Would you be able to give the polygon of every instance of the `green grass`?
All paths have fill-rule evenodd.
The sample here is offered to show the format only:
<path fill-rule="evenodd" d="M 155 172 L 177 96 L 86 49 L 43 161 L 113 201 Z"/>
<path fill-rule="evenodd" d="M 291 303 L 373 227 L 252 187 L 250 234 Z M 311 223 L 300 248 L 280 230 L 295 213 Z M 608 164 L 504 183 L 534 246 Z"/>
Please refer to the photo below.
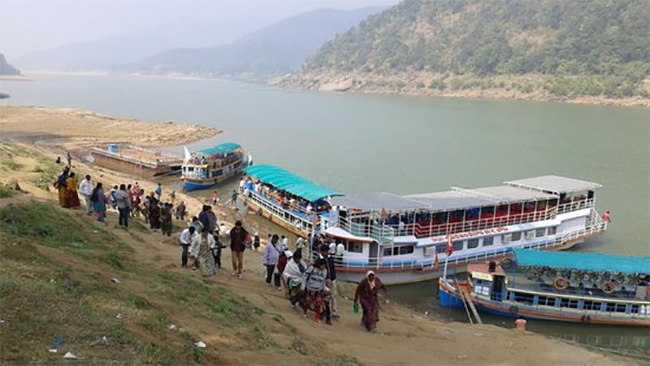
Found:
<path fill-rule="evenodd" d="M 7 185 L 3 184 L 0 184 L 0 198 L 7 198 L 12 197 L 17 193 Z"/>
<path fill-rule="evenodd" d="M 3 160 L 2 163 L 5 166 L 9 169 L 15 171 L 19 170 L 22 168 L 22 164 L 20 164 L 12 160 L 8 160 Z"/>

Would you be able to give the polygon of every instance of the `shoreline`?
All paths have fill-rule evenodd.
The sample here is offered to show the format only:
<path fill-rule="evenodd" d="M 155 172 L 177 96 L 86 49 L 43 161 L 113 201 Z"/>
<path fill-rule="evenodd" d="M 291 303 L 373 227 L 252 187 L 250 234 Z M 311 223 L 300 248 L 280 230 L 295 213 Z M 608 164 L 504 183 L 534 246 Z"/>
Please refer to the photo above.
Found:
<path fill-rule="evenodd" d="M 0 105 L 0 131 L 2 131 L 2 139 L 13 139 L 25 142 L 57 146 L 75 151 L 110 144 L 125 144 L 148 148 L 159 148 L 187 144 L 216 136 L 223 131 L 216 128 L 172 121 L 160 122 L 142 121 L 131 118 L 109 116 L 82 109 L 70 108 L 55 108 L 36 106 L 26 106 Z"/>

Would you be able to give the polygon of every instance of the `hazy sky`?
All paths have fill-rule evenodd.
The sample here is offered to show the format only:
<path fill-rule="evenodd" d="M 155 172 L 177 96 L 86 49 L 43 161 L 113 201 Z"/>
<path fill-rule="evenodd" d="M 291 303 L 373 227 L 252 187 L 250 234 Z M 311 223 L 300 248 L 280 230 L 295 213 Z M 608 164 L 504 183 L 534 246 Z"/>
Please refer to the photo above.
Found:
<path fill-rule="evenodd" d="M 375 5 L 394 5 L 400 0 L 211 0 L 12 0 L 0 0 L 0 52 L 4 53 L 9 60 L 33 51 L 46 49 L 74 42 L 93 40 L 127 32 L 173 20 L 182 17 L 186 17 L 200 21 L 216 21 L 226 19 L 253 18 L 271 20 L 279 20 L 298 13 L 323 8 L 351 9 Z"/>

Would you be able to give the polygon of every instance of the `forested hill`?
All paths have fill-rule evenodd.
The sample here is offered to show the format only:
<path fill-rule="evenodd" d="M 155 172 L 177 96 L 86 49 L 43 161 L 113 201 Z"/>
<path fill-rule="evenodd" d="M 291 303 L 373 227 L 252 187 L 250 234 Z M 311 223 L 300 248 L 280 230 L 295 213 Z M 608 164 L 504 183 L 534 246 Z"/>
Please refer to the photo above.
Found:
<path fill-rule="evenodd" d="M 648 90 L 643 81 L 650 73 L 650 3 L 646 0 L 576 0 L 568 1 L 546 0 L 528 1 L 506 0 L 406 0 L 380 14 L 367 19 L 358 26 L 328 42 L 305 63 L 302 75 L 289 82 L 311 87 L 323 87 L 330 83 L 330 88 L 368 90 L 395 89 L 399 91 L 446 92 L 477 89 L 498 89 L 526 94 L 535 93 L 562 97 L 599 96 L 614 98 L 636 97 L 648 98 Z"/>

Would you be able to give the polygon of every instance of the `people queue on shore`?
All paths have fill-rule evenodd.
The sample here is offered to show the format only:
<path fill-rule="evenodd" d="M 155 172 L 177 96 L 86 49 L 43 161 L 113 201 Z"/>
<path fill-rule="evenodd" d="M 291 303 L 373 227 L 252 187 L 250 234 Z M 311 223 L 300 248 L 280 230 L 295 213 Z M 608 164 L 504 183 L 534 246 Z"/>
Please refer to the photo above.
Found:
<path fill-rule="evenodd" d="M 342 254 L 343 244 L 326 243 L 318 235 L 308 239 L 312 255 L 304 259 L 307 241 L 299 237 L 295 244 L 295 252 L 290 251 L 288 238 L 275 234 L 269 234 L 268 242 L 264 249 L 263 260 L 266 284 L 284 292 L 291 305 L 302 310 L 304 318 L 313 311 L 315 321 L 332 325 L 332 319 L 339 319 L 337 280 L 335 262 L 335 257 Z M 160 230 L 163 235 L 171 236 L 173 229 L 172 217 L 184 222 L 187 213 L 185 203 L 181 202 L 174 210 L 175 192 L 169 194 L 169 201 L 162 202 L 163 191 L 160 184 L 148 196 L 138 183 L 115 185 L 107 194 L 101 182 L 94 183 L 88 174 L 79 183 L 68 164 L 54 184 L 59 194 L 59 202 L 62 207 L 74 209 L 81 207 L 78 192 L 83 195 L 87 215 L 94 214 L 98 222 L 105 223 L 107 207 L 111 207 L 119 212 L 118 225 L 128 229 L 130 219 L 142 216 L 154 232 Z M 216 275 L 221 268 L 221 253 L 227 241 L 232 253 L 232 276 L 243 278 L 243 258 L 246 248 L 258 251 L 262 243 L 258 233 L 251 235 L 243 226 L 242 221 L 237 221 L 232 229 L 228 230 L 224 223 L 219 223 L 211 205 L 203 205 L 201 212 L 190 220 L 188 227 L 181 231 L 178 239 L 181 247 L 181 267 L 199 270 L 204 277 Z M 354 300 L 354 311 L 358 313 L 358 304 L 363 310 L 361 323 L 369 332 L 374 330 L 378 320 L 378 291 L 387 289 L 373 271 L 369 271 L 357 287 Z M 211 197 L 213 203 L 219 201 L 215 191 Z M 233 194 L 233 201 L 238 197 Z"/>

